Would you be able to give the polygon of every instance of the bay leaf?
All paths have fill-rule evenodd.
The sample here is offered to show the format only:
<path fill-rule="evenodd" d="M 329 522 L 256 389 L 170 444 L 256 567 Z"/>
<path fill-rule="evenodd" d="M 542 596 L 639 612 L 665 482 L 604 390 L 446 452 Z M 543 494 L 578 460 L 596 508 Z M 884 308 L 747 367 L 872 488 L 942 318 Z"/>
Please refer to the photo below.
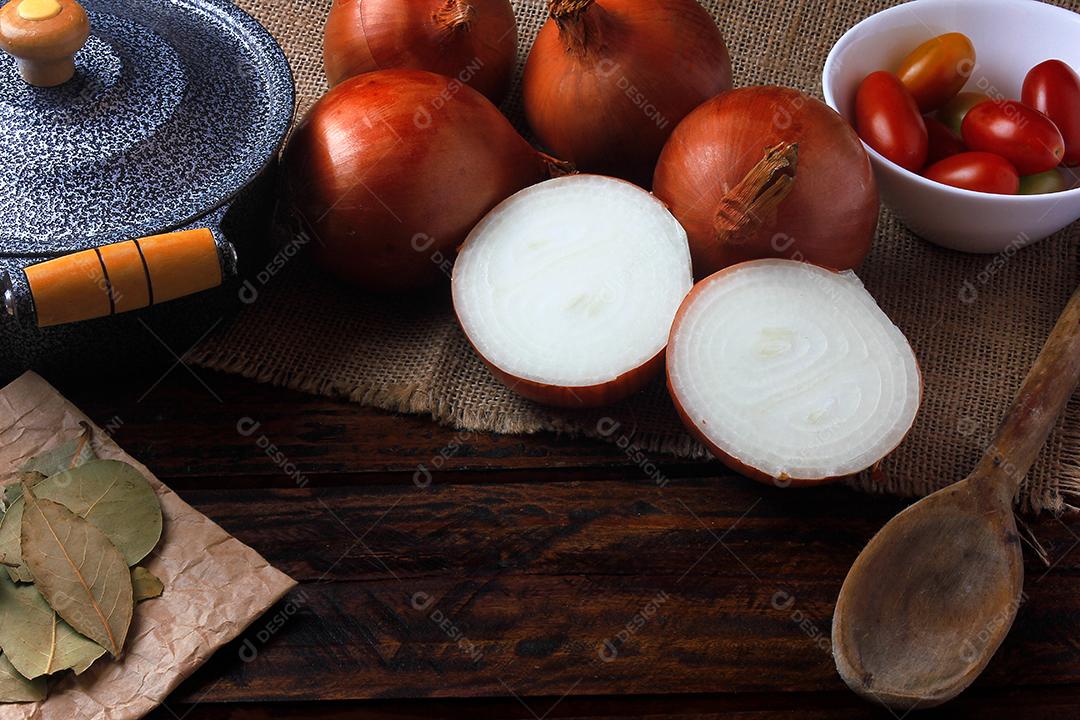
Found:
<path fill-rule="evenodd" d="M 104 648 L 78 633 L 58 616 L 33 584 L 17 585 L 0 574 L 0 648 L 18 672 L 29 679 L 58 672 L 69 668 L 81 672 L 106 652 Z"/>
<path fill-rule="evenodd" d="M 83 661 L 75 665 L 71 668 L 76 675 L 80 675 L 90 668 L 98 658 L 92 658 L 86 657 Z M 106 651 L 102 647 L 102 655 L 105 655 Z"/>
<path fill-rule="evenodd" d="M 47 475 L 35 470 L 20 472 L 15 482 L 5 486 L 3 499 L 5 511 L 21 496 L 22 492 L 21 487 L 23 481 L 29 482 L 32 487 L 47 478 Z"/>
<path fill-rule="evenodd" d="M 11 503 L 17 501 L 21 494 L 21 488 L 22 482 L 28 482 L 32 487 L 47 477 L 37 472 L 20 473 L 18 481 L 6 487 L 4 493 L 4 511 L 0 516 L 0 538 L 7 538 L 7 548 L 15 550 L 19 544 L 14 541 L 18 535 L 18 531 L 22 510 L 18 511 L 19 518 L 13 517 L 5 527 L 5 519 L 11 508 Z M 5 555 L 5 546 L 0 539 L 0 565 L 4 565 L 7 573 L 14 582 L 27 582 L 31 581 L 29 574 L 21 564 L 21 553 L 16 551 L 10 559 Z M 18 494 L 12 502 L 8 500 L 8 493 L 14 486 L 19 488 Z"/>
<path fill-rule="evenodd" d="M 13 582 L 29 582 L 33 579 L 28 569 L 22 564 L 21 551 L 21 521 L 23 509 L 23 502 L 21 496 L 7 511 L 0 520 L 0 564 L 4 565 L 7 573 Z"/>
<path fill-rule="evenodd" d="M 158 597 L 163 593 L 164 587 L 162 581 L 145 568 L 140 565 L 131 569 L 134 601 L 137 603 L 146 600 Z"/>
<path fill-rule="evenodd" d="M 0 703 L 34 702 L 44 700 L 47 695 L 47 685 L 44 677 L 34 680 L 30 680 L 19 674 L 5 655 L 0 655 Z"/>
<path fill-rule="evenodd" d="M 21 531 L 23 559 L 35 579 L 35 586 L 57 613 L 76 630 L 101 645 L 114 657 L 120 656 L 132 618 L 133 592 L 130 572 L 123 556 L 103 532 L 61 504 L 44 498 L 39 499 L 29 485 L 24 484 L 24 508 Z"/>
<path fill-rule="evenodd" d="M 39 472 L 47 477 L 83 464 L 97 458 L 92 441 L 92 428 L 85 422 L 80 422 L 81 432 L 78 436 L 61 443 L 55 447 L 32 458 L 19 469 L 23 472 Z M 5 500 L 11 502 L 21 496 L 21 488 L 17 483 L 8 487 L 5 491 Z"/>
<path fill-rule="evenodd" d="M 161 538 L 162 517 L 159 499 L 147 480 L 135 467 L 119 461 L 98 459 L 51 476 L 33 486 L 37 497 L 60 503 L 104 532 L 123 555 L 129 565 L 135 565 L 153 549 Z M 13 504 L 0 522 L 0 564 L 9 565 L 8 573 L 17 582 L 30 582 L 33 574 L 21 563 L 20 530 L 24 504 L 21 498 Z"/>

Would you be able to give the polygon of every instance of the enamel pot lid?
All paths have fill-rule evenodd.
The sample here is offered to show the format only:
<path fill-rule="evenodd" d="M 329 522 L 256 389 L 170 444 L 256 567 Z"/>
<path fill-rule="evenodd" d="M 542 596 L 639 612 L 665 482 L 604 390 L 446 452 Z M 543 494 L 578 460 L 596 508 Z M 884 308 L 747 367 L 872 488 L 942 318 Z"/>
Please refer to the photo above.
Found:
<path fill-rule="evenodd" d="M 82 250 L 95 250 L 110 244 L 163 234 L 201 222 L 253 181 L 276 156 L 293 117 L 294 91 L 290 68 L 279 46 L 262 26 L 227 0 L 82 0 L 8 0 L 0 14 L 0 84 L 0 256 L 27 258 L 28 264 Z M 104 284 L 110 285 L 108 260 L 123 254 L 115 251 L 101 260 Z M 148 282 L 154 269 L 141 246 L 137 248 Z M 220 247 L 219 230 L 208 222 L 207 232 Z M 39 278 L 33 295 L 50 288 Z M 116 312 L 117 297 L 108 297 L 110 311 Z M 47 285 L 57 286 L 56 273 L 50 273 Z M 129 291 L 128 305 L 138 306 Z"/>

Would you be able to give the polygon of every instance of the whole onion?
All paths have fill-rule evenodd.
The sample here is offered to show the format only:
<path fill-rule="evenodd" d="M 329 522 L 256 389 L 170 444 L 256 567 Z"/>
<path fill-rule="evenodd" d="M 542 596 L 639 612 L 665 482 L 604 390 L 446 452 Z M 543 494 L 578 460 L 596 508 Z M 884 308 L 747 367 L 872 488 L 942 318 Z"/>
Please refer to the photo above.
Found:
<path fill-rule="evenodd" d="M 488 99 L 469 87 L 434 73 L 414 70 L 384 70 L 357 76 L 335 87 L 318 101 L 292 136 L 284 157 L 292 203 L 314 236 L 313 250 L 316 261 L 330 272 L 367 290 L 388 291 L 418 288 L 446 278 L 454 251 L 474 225 L 495 205 L 518 190 L 550 176 L 553 161 L 532 148 Z"/>
<path fill-rule="evenodd" d="M 501 101 L 509 88 L 517 56 L 517 32 L 515 16 L 508 0 L 334 0 L 325 28 L 324 63 L 329 84 L 333 86 L 354 75 L 381 69 L 405 68 L 426 70 L 448 76 L 470 85 L 495 102 Z"/>
<path fill-rule="evenodd" d="M 853 129 L 832 109 L 797 90 L 775 87 L 755 87 L 730 91 L 707 102 L 690 114 L 675 130 L 658 160 L 652 191 L 668 205 L 688 232 L 696 277 L 703 277 L 737 262 L 765 258 L 783 258 L 808 261 L 840 271 L 857 266 L 869 251 L 876 227 L 880 203 L 869 159 Z"/>
<path fill-rule="evenodd" d="M 731 87 L 730 59 L 720 31 L 708 13 L 694 0 L 549 0 L 550 19 L 542 28 L 527 61 L 523 82 L 524 104 L 528 122 L 540 141 L 555 154 L 585 171 L 613 175 L 648 187 L 662 145 L 680 120 L 703 101 Z"/>

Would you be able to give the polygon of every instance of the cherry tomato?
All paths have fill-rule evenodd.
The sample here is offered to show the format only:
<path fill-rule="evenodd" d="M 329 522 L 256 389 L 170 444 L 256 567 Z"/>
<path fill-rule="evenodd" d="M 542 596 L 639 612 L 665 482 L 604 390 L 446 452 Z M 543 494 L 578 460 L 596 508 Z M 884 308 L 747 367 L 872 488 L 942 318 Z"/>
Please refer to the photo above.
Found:
<path fill-rule="evenodd" d="M 1009 100 L 993 100 L 978 104 L 967 113 L 962 124 L 962 137 L 969 149 L 994 153 L 1000 155 L 1011 162 L 1022 175 L 1037 174 L 1056 167 L 1064 155 L 1064 141 L 1058 129 L 1051 120 L 1040 112 L 1018 102 Z"/>
<path fill-rule="evenodd" d="M 961 92 L 937 111 L 937 118 L 959 136 L 962 132 L 961 128 L 963 119 L 971 108 L 984 101 L 990 100 L 989 96 L 983 93 L 975 92 Z"/>
<path fill-rule="evenodd" d="M 1048 60 L 1031 69 L 1024 80 L 1021 98 L 1023 103 L 1045 114 L 1056 124 L 1063 137 L 1065 144 L 1064 164 L 1071 166 L 1080 164 L 1080 76 L 1061 60 Z"/>
<path fill-rule="evenodd" d="M 1068 189 L 1068 184 L 1062 173 L 1056 168 L 1039 174 L 1025 176 L 1020 179 L 1019 194 L 1028 195 L 1055 193 Z"/>
<path fill-rule="evenodd" d="M 963 88 L 975 66 L 975 49 L 969 38 L 962 34 L 953 32 L 935 37 L 921 44 L 902 61 L 896 74 L 911 93 L 923 113 L 938 109 L 951 99 Z"/>
<path fill-rule="evenodd" d="M 1003 158 L 995 154 L 983 152 L 966 152 L 946 158 L 929 167 L 923 174 L 929 179 L 948 185 L 974 191 L 999 194 L 1016 194 L 1019 187 L 1019 176 L 1013 165 Z"/>
<path fill-rule="evenodd" d="M 927 164 L 933 164 L 944 158 L 965 152 L 966 148 L 960 137 L 941 122 L 931 117 L 924 118 L 928 134 L 928 149 Z"/>
<path fill-rule="evenodd" d="M 917 172 L 925 165 L 928 149 L 928 135 L 925 123 L 914 100 L 899 80 L 893 74 L 879 70 L 865 77 L 857 92 L 855 112 L 857 133 L 869 146 L 891 161 L 909 170 Z"/>

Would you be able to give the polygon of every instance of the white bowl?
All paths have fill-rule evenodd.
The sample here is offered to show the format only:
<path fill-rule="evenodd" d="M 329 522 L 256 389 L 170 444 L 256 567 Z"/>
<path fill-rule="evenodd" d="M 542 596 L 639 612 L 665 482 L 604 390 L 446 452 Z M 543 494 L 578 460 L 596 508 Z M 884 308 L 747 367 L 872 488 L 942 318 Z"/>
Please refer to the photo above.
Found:
<path fill-rule="evenodd" d="M 1080 14 L 1033 0 L 913 0 L 868 17 L 848 31 L 831 50 L 822 75 L 825 101 L 851 122 L 857 87 L 867 74 L 879 70 L 894 71 L 909 52 L 928 39 L 947 32 L 962 32 L 972 40 L 976 50 L 976 67 L 965 89 L 1018 100 L 1027 70 L 1047 59 L 1061 59 L 1080 73 Z M 982 253 L 1003 252 L 1044 238 L 1080 219 L 1080 187 L 1045 195 L 1009 196 L 981 193 L 945 186 L 897 166 L 867 146 L 884 201 L 913 232 L 939 245 L 962 251 Z"/>

